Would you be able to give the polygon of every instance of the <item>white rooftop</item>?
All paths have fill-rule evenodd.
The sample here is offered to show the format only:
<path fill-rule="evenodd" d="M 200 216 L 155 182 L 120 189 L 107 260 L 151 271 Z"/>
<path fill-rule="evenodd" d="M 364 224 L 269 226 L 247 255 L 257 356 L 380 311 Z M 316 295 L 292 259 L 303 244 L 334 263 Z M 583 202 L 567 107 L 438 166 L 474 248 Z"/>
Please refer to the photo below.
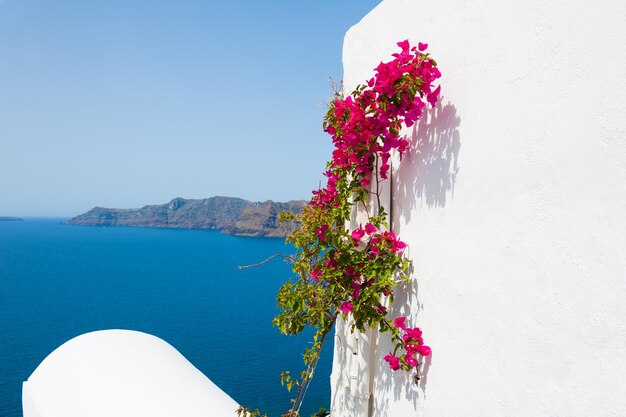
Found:
<path fill-rule="evenodd" d="M 37 368 L 23 386 L 23 417 L 211 417 L 234 416 L 238 405 L 235 401 L 213 383 L 168 343 L 152 335 L 128 330 L 106 330 L 81 335 L 65 343 L 49 355 Z"/>

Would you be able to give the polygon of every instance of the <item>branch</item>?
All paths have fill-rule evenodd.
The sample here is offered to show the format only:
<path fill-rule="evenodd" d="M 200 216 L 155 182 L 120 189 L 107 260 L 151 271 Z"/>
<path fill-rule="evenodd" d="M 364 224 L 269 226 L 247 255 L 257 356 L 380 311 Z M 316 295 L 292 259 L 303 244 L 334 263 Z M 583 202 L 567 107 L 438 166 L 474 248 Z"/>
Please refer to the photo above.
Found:
<path fill-rule="evenodd" d="M 260 266 L 266 263 L 274 258 L 279 257 L 290 260 L 290 261 L 295 263 L 296 261 L 294 257 L 290 255 L 279 254 L 275 254 L 258 263 L 252 264 L 251 265 L 237 266 L 238 269 L 245 269 Z"/>
<path fill-rule="evenodd" d="M 302 379 L 299 390 L 295 399 L 292 407 L 288 415 L 290 417 L 295 417 L 299 415 L 300 404 L 303 398 L 302 397 L 303 391 L 305 387 L 310 381 L 312 377 L 312 373 L 316 366 L 320 356 L 323 345 L 327 335 L 333 327 L 335 323 L 337 316 L 337 312 L 333 316 L 333 320 L 329 324 L 322 336 L 319 343 L 320 343 L 319 348 L 317 352 L 317 358 L 312 362 L 308 365 L 306 376 Z"/>
<path fill-rule="evenodd" d="M 363 206 L 365 211 L 368 218 L 368 221 L 370 221 L 371 217 L 369 212 L 369 208 L 366 202 L 364 201 L 359 201 L 361 202 Z M 369 194 L 369 191 L 368 192 Z"/>

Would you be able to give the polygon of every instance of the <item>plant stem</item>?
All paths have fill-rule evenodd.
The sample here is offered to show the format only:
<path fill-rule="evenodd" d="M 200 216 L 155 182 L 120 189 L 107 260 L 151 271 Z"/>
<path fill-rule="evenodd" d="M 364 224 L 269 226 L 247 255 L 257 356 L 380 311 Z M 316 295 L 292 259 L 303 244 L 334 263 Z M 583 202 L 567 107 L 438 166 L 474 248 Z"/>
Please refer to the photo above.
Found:
<path fill-rule="evenodd" d="M 292 408 L 289 413 L 289 417 L 296 417 L 296 409 L 299 409 L 299 403 L 301 399 L 302 394 L 308 382 L 311 378 L 312 372 L 315 368 L 319 359 L 323 345 L 328 334 L 332 329 L 336 321 L 337 315 L 335 314 L 332 319 L 332 320 L 328 326 L 327 330 L 323 333 L 319 343 L 319 347 L 316 358 L 313 362 L 310 363 L 305 376 L 302 380 L 296 397 L 293 404 Z"/>
<path fill-rule="evenodd" d="M 243 269 L 260 266 L 266 263 L 274 258 L 279 257 L 290 260 L 291 262 L 295 262 L 296 261 L 294 257 L 290 255 L 279 254 L 275 254 L 258 263 L 252 264 L 251 265 L 237 266 L 239 269 Z"/>
<path fill-rule="evenodd" d="M 377 208 L 378 214 L 380 214 L 381 207 L 380 198 L 380 181 L 378 168 L 379 168 L 378 164 L 379 160 L 379 157 L 377 153 L 376 155 L 375 172 L 376 184 L 376 188 Z"/>

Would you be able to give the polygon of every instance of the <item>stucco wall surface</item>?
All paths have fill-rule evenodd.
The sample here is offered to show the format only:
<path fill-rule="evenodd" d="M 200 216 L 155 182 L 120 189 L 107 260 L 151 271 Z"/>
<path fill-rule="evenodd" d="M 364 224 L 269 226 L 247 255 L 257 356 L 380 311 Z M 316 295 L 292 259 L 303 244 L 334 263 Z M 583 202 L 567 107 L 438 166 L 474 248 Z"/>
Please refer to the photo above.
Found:
<path fill-rule="evenodd" d="M 436 110 L 428 112 L 417 128 L 406 132 L 415 146 L 399 166 L 396 160 L 391 194 L 394 202 L 393 227 L 409 245 L 408 254 L 414 261 L 413 283 L 398 290 L 395 311 L 407 313 L 422 330 L 434 353 L 422 366 L 423 377 L 416 386 L 400 373 L 392 373 L 382 359 L 391 347 L 386 336 L 365 339 L 367 345 L 374 339 L 376 354 L 369 359 L 354 349 L 372 374 L 372 404 L 358 412 L 349 398 L 357 392 L 343 378 L 357 378 L 363 367 L 351 368 L 338 343 L 333 370 L 333 406 L 336 417 L 370 415 L 380 417 L 423 416 L 455 417 L 626 416 L 626 125 L 626 2 L 617 1 L 507 1 L 385 0 L 346 34 L 344 45 L 344 80 L 347 92 L 371 77 L 373 67 L 396 51 L 396 41 L 426 42 L 441 71 L 442 98 Z M 348 340 L 352 338 L 341 323 L 336 336 Z"/>

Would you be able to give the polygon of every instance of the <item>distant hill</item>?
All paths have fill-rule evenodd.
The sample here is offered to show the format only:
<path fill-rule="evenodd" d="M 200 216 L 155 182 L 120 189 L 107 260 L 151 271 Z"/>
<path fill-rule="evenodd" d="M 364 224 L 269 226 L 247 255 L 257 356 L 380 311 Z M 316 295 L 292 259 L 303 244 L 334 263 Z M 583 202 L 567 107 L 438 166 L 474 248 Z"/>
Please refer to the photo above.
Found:
<path fill-rule="evenodd" d="M 0 221 L 23 221 L 23 219 L 14 217 L 0 216 Z"/>
<path fill-rule="evenodd" d="M 303 200 L 290 201 L 285 203 L 276 202 L 269 200 L 262 202 L 253 202 L 238 198 L 216 196 L 204 199 L 190 199 L 176 198 L 163 205 L 148 205 L 138 209 L 115 209 L 96 207 L 83 214 L 75 217 L 65 223 L 72 225 L 105 226 L 125 226 L 163 228 L 202 229 L 214 229 L 226 234 L 241 236 L 276 237 L 283 237 L 295 229 L 296 225 L 292 222 L 279 225 L 279 214 L 283 211 L 299 213 L 306 204 Z"/>

